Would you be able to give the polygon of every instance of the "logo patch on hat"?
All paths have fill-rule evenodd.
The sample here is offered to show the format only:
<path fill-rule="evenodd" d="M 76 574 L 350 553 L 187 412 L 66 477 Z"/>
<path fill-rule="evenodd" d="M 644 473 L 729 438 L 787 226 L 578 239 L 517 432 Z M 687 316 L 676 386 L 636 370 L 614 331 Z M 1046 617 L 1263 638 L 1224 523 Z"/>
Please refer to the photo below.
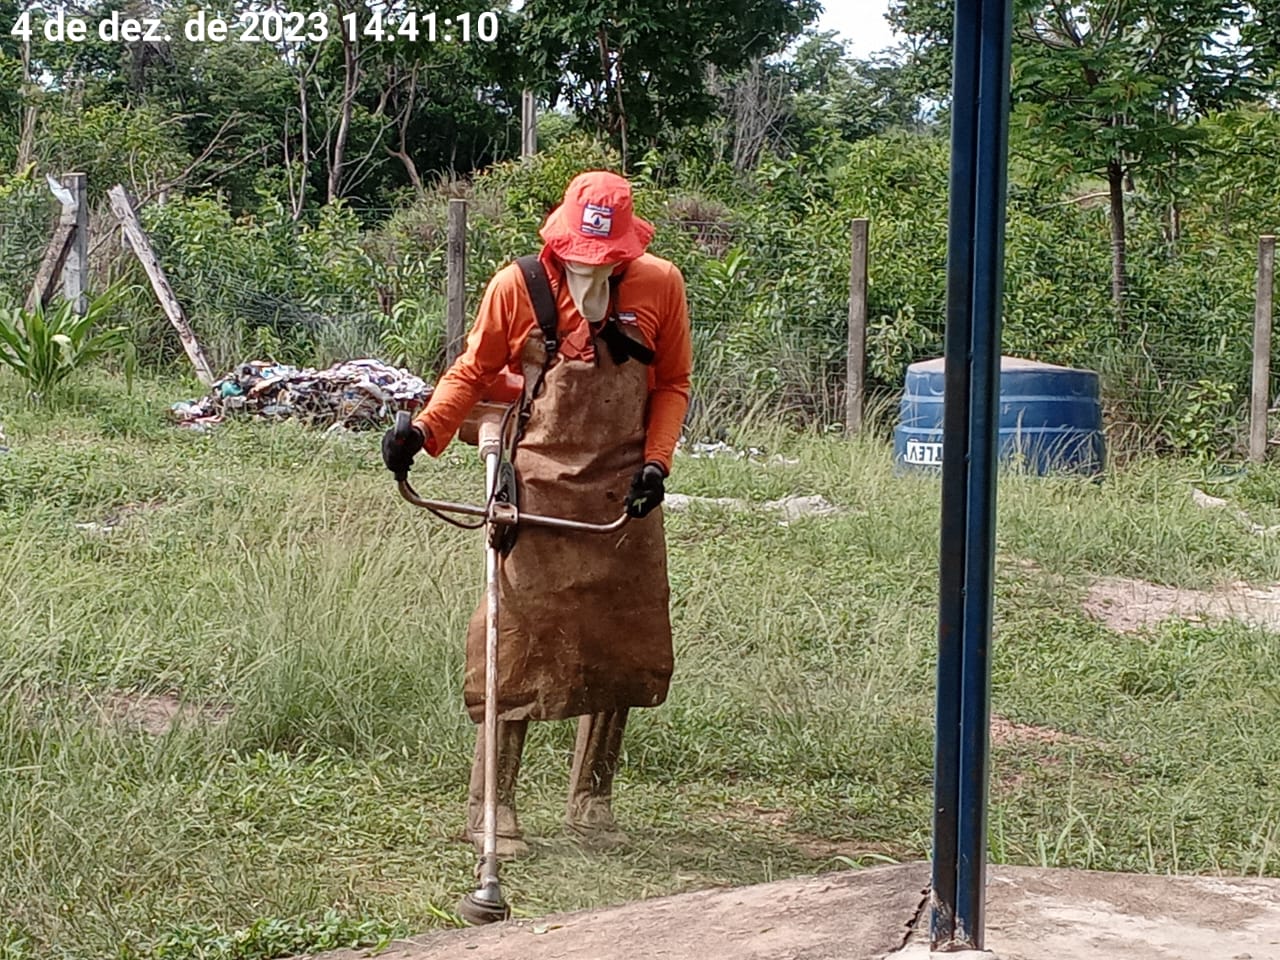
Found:
<path fill-rule="evenodd" d="M 584 205 L 581 226 L 581 232 L 586 235 L 606 238 L 610 236 L 612 228 L 613 207 L 588 203 Z"/>

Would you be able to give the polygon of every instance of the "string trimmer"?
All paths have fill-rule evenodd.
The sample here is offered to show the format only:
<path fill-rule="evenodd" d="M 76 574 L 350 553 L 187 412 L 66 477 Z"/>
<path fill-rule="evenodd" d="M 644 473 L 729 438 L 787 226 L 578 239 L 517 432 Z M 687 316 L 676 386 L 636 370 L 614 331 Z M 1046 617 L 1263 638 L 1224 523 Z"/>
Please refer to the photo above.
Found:
<path fill-rule="evenodd" d="M 605 533 L 619 530 L 629 519 L 625 512 L 614 522 L 598 524 L 520 512 L 516 503 L 514 474 L 509 461 L 504 459 L 502 439 L 505 418 L 494 416 L 480 420 L 478 439 L 479 454 L 485 465 L 485 506 L 431 500 L 420 497 L 408 481 L 407 472 L 394 475 L 403 499 L 455 524 L 459 522 L 448 515 L 478 518 L 476 525 L 486 529 L 486 604 L 485 689 L 483 722 L 484 754 L 483 847 L 477 866 L 477 888 L 462 898 L 458 910 L 463 919 L 476 926 L 508 919 L 511 911 L 500 889 L 497 843 L 497 734 L 499 590 L 498 573 L 502 555 L 512 542 L 507 535 L 519 526 L 538 526 L 576 532 Z M 403 410 L 396 415 L 395 428 L 397 436 L 406 439 L 411 428 L 411 415 Z"/>

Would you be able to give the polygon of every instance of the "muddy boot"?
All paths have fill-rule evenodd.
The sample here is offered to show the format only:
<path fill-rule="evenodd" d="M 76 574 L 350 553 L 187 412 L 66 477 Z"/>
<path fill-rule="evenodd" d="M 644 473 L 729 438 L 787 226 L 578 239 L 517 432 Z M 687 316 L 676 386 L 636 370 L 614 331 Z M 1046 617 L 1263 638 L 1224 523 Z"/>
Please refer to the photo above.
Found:
<path fill-rule="evenodd" d="M 580 717 L 570 782 L 566 819 L 568 830 L 590 848 L 607 849 L 623 845 L 628 839 L 615 822 L 611 807 L 613 779 L 617 769 L 627 713 L 625 708 Z"/>
<path fill-rule="evenodd" d="M 523 838 L 515 808 L 515 792 L 528 721 L 499 721 L 497 727 L 498 756 L 496 825 L 497 831 L 496 853 L 502 859 L 511 859 L 527 855 L 530 851 Z M 467 817 L 467 833 L 477 852 L 483 855 L 484 837 L 484 729 L 482 724 L 477 726 L 477 737 L 470 780 Z"/>

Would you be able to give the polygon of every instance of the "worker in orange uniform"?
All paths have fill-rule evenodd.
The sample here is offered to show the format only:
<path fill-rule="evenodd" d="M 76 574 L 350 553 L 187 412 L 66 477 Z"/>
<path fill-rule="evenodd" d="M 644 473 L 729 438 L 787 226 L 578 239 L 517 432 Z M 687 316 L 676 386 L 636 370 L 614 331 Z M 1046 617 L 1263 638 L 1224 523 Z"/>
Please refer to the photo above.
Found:
<path fill-rule="evenodd" d="M 628 708 L 657 706 L 665 700 L 673 665 L 666 555 L 660 502 L 688 404 L 692 358 L 688 308 L 682 274 L 673 263 L 645 252 L 655 228 L 634 213 L 630 185 L 622 176 L 591 170 L 574 178 L 541 229 L 542 251 L 501 268 L 488 284 L 463 354 L 443 375 L 405 442 L 389 430 L 383 441 L 383 459 L 391 471 L 407 470 L 419 448 L 438 457 L 478 401 L 514 370 L 522 379 L 519 438 L 514 454 L 519 509 L 595 523 L 609 522 L 624 509 L 633 519 L 614 535 L 581 534 L 541 528 L 521 528 L 500 572 L 498 854 L 507 858 L 528 852 L 515 809 L 515 788 L 528 721 L 580 717 L 565 817 L 568 828 L 596 847 L 625 842 L 610 806 Z M 465 702 L 474 722 L 483 718 L 484 662 L 484 603 L 471 619 L 467 640 Z M 483 818 L 483 738 L 478 731 L 468 802 L 468 833 L 480 850 Z"/>

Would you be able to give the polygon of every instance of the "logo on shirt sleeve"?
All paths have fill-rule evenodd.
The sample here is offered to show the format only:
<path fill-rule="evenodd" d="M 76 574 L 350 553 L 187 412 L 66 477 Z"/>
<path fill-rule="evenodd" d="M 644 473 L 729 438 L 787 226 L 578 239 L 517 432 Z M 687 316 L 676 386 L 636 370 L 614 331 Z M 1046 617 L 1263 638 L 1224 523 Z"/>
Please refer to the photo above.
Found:
<path fill-rule="evenodd" d="M 586 235 L 606 238 L 610 236 L 612 228 L 613 207 L 588 203 L 584 205 L 581 226 L 581 232 Z"/>

